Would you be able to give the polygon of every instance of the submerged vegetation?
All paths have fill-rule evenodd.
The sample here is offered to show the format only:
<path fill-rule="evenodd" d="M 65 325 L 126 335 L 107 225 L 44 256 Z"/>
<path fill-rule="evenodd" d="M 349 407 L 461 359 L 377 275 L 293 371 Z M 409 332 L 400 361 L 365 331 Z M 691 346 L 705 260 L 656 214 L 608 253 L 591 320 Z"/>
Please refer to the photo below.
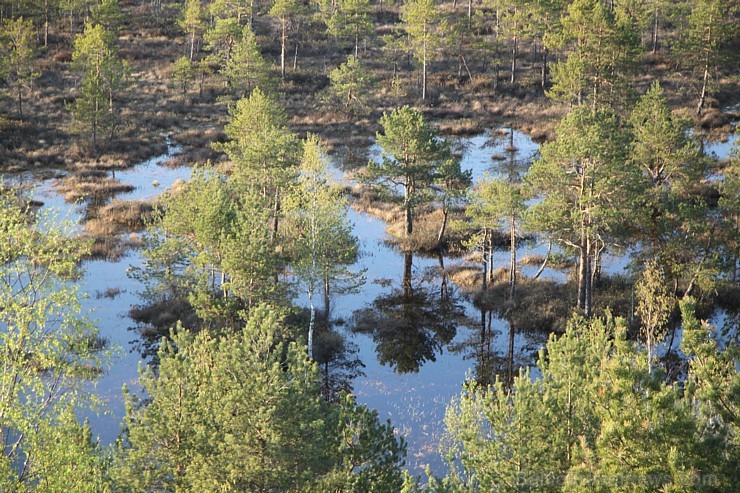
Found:
<path fill-rule="evenodd" d="M 739 484 L 738 373 L 740 149 L 720 158 L 707 152 L 707 137 L 730 139 L 738 117 L 738 5 L 728 0 L 659 2 L 584 0 L 383 1 L 88 0 L 0 1 L 0 169 L 6 182 L 0 190 L 0 490 L 18 492 L 260 491 L 265 492 L 732 491 Z M 446 464 L 422 475 L 404 433 L 353 394 L 356 379 L 366 373 L 357 338 L 371 340 L 378 362 L 400 375 L 419 373 L 446 351 L 470 361 L 467 379 L 447 408 L 439 454 Z M 125 417 L 115 444 L 101 443 L 81 416 L 104 405 L 93 387 L 115 354 L 85 311 L 78 283 L 88 260 L 118 258 L 134 248 L 143 261 L 126 270 L 142 291 L 129 314 L 142 358 L 138 384 L 124 389 Z M 160 187 L 159 177 L 142 177 L 157 194 L 132 200 L 129 164 L 159 153 L 148 165 L 193 166 L 188 180 Z M 403 266 L 382 265 L 371 279 L 362 267 L 376 262 L 350 217 L 381 218 L 387 245 Z M 41 177 L 79 213 L 81 225 L 59 224 L 22 185 Z M 515 128 L 543 142 L 533 155 L 516 148 Z M 485 162 L 469 168 L 465 144 L 481 138 Z M 358 293 L 363 304 L 338 315 L 334 303 Z M 127 290 L 115 285 L 98 291 L 97 300 L 116 298 Z M 500 332 L 506 354 L 493 347 Z"/>

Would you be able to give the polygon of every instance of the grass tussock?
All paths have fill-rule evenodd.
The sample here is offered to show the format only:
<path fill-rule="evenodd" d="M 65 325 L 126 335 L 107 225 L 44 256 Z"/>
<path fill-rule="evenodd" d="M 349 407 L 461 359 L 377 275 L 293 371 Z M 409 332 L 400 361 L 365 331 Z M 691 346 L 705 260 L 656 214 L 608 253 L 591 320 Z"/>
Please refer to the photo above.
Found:
<path fill-rule="evenodd" d="M 360 212 L 366 213 L 390 224 L 395 222 L 403 217 L 403 212 L 397 204 L 390 203 L 382 200 L 378 193 L 374 191 L 369 187 L 358 184 L 348 189 L 352 208 Z"/>
<path fill-rule="evenodd" d="M 149 202 L 134 200 L 128 201 L 114 200 L 109 204 L 97 210 L 97 220 L 103 221 L 114 224 L 121 229 L 125 229 L 131 231 L 139 231 L 145 228 L 154 211 L 154 205 Z"/>
<path fill-rule="evenodd" d="M 474 304 L 481 309 L 492 311 L 512 321 L 518 330 L 531 331 L 546 331 L 563 332 L 565 328 L 565 322 L 568 318 L 573 306 L 572 286 L 568 284 L 561 284 L 551 280 L 535 280 L 523 277 L 518 280 L 515 295 L 512 300 L 510 296 L 510 288 L 507 278 L 508 272 L 504 269 L 500 269 L 494 273 L 494 281 L 488 285 L 487 290 L 479 290 L 474 296 Z"/>
<path fill-rule="evenodd" d="M 106 176 L 106 173 L 99 170 L 91 170 L 88 169 L 76 172 L 59 179 L 55 184 L 57 191 L 64 195 L 67 202 L 78 202 L 82 201 L 91 202 L 100 202 L 117 194 L 130 192 L 135 189 L 132 185 L 123 183 L 118 180 Z"/>

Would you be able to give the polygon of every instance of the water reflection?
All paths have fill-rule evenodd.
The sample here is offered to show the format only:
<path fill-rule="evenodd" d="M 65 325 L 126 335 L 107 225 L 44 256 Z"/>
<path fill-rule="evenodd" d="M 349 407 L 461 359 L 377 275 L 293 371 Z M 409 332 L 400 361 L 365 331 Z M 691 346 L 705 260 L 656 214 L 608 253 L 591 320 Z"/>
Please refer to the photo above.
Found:
<path fill-rule="evenodd" d="M 392 288 L 390 292 L 381 294 L 372 302 L 371 306 L 355 311 L 353 315 L 353 331 L 371 336 L 376 346 L 376 353 L 381 364 L 390 366 L 398 373 L 416 373 L 424 363 L 436 361 L 436 356 L 455 336 L 464 315 L 464 309 L 461 302 L 447 287 L 445 274 L 440 275 L 441 289 L 433 289 L 425 283 L 423 278 L 415 278 L 413 274 L 413 252 L 405 252 L 404 257 L 403 279 L 400 287 Z"/>

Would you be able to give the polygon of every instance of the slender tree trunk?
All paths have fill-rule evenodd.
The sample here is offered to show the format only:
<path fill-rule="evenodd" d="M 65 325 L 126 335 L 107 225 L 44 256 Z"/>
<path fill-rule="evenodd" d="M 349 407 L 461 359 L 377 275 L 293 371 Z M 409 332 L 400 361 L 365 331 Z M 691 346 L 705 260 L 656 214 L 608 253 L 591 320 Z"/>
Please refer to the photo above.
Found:
<path fill-rule="evenodd" d="M 282 22 L 281 43 L 281 78 L 284 79 L 285 77 L 286 47 L 287 29 L 287 22 L 283 18 Z"/>
<path fill-rule="evenodd" d="M 427 94 L 427 57 L 426 46 L 423 52 L 422 75 L 422 100 L 426 100 Z"/>
<path fill-rule="evenodd" d="M 533 277 L 532 279 L 534 280 L 538 279 L 544 270 L 547 264 L 550 257 L 552 244 L 552 240 L 548 240 L 548 250 L 544 260 L 537 272 Z"/>
<path fill-rule="evenodd" d="M 310 317 L 308 335 L 308 357 L 313 360 L 313 340 L 315 320 L 315 308 L 313 300 L 313 287 L 310 287 L 308 291 L 310 306 Z"/>
<path fill-rule="evenodd" d="M 497 94 L 499 79 L 499 66 L 498 62 L 494 62 L 493 67 L 493 79 L 492 84 L 493 82 L 492 91 L 493 95 Z"/>
<path fill-rule="evenodd" d="M 448 278 L 444 263 L 444 258 L 442 254 L 438 252 L 438 261 L 440 269 L 441 278 L 440 293 L 440 299 L 448 299 L 448 293 L 447 289 L 448 283 Z"/>
<path fill-rule="evenodd" d="M 585 270 L 585 281 L 584 304 L 584 315 L 588 316 L 592 316 L 592 290 L 593 288 L 591 272 L 591 243 L 589 238 L 587 238 L 586 254 L 585 259 L 586 259 Z"/>
<path fill-rule="evenodd" d="M 324 313 L 327 322 L 330 318 L 330 283 L 329 274 L 325 272 L 324 279 L 324 289 L 323 293 Z"/>
<path fill-rule="evenodd" d="M 413 233 L 413 218 L 412 213 L 411 194 L 410 187 L 411 189 L 411 184 L 407 182 L 404 187 L 404 198 L 405 220 L 405 233 L 407 237 Z"/>
<path fill-rule="evenodd" d="M 510 284 L 510 299 L 513 299 L 515 295 L 516 285 L 516 243 L 515 216 L 512 215 L 510 219 L 510 255 L 511 259 L 509 280 Z"/>
<path fill-rule="evenodd" d="M 709 68 L 708 62 L 705 66 L 703 77 L 702 87 L 698 104 L 697 105 L 697 116 L 701 116 L 703 108 L 705 102 L 707 85 L 708 80 Z"/>
<path fill-rule="evenodd" d="M 654 20 L 652 36 L 652 53 L 654 54 L 657 52 L 658 40 L 659 21 L 658 8 L 654 12 Z"/>
<path fill-rule="evenodd" d="M 541 80 L 541 87 L 544 93 L 547 87 L 548 65 L 548 57 L 549 51 L 547 47 L 543 47 L 542 54 Z"/>
<path fill-rule="evenodd" d="M 483 267 L 482 286 L 483 291 L 487 290 L 488 266 L 487 264 L 488 260 L 488 254 L 487 250 L 488 246 L 488 228 L 485 227 L 482 248 L 482 263 Z"/>
<path fill-rule="evenodd" d="M 49 30 L 49 0 L 45 0 L 44 5 L 44 47 L 48 46 Z"/>
<path fill-rule="evenodd" d="M 513 372 L 514 342 L 515 326 L 513 321 L 513 317 L 509 317 L 509 332 L 507 354 L 507 365 L 506 372 L 507 386 L 511 386 L 513 383 L 513 379 L 514 375 Z"/>
<path fill-rule="evenodd" d="M 586 284 L 589 278 L 587 266 L 588 262 L 585 220 L 582 220 L 581 229 L 581 235 L 579 247 L 578 285 L 578 296 L 577 309 L 585 311 L 586 299 Z"/>
<path fill-rule="evenodd" d="M 22 84 L 18 83 L 17 85 L 18 103 L 18 110 L 19 118 L 22 122 L 24 118 L 23 111 L 23 107 L 22 102 L 23 104 L 22 91 Z"/>
<path fill-rule="evenodd" d="M 437 241 L 437 245 L 441 247 L 443 241 L 446 228 L 448 222 L 449 210 L 448 206 L 443 206 L 442 210 L 443 212 L 443 218 L 442 223 L 440 229 L 438 233 Z"/>
<path fill-rule="evenodd" d="M 193 61 L 194 57 L 195 47 L 195 36 L 196 34 L 194 29 L 191 33 L 190 53 L 190 61 Z"/>
<path fill-rule="evenodd" d="M 518 46 L 518 41 L 516 33 L 513 39 L 512 56 L 511 73 L 511 77 L 510 81 L 512 85 L 515 83 L 516 79 L 517 64 Z"/>
<path fill-rule="evenodd" d="M 275 192 L 275 216 L 273 220 L 272 227 L 272 235 L 273 239 L 277 238 L 278 227 L 280 220 L 280 189 L 276 187 Z"/>
<path fill-rule="evenodd" d="M 297 62 L 299 46 L 299 42 L 297 41 L 296 41 L 294 54 L 293 69 L 294 72 L 297 71 Z"/>

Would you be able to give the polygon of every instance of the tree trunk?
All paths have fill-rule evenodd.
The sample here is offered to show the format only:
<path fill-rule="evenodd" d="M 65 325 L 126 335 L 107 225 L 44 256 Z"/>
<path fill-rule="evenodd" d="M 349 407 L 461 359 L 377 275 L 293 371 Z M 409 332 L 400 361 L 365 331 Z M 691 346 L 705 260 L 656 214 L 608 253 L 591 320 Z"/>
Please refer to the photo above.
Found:
<path fill-rule="evenodd" d="M 499 66 L 498 62 L 494 62 L 493 67 L 493 85 L 492 90 L 493 96 L 497 94 L 499 78 Z"/>
<path fill-rule="evenodd" d="M 438 233 L 437 241 L 437 245 L 441 247 L 447 225 L 449 213 L 448 207 L 444 206 L 442 210 L 443 212 L 443 218 L 442 223 L 440 229 Z"/>
<path fill-rule="evenodd" d="M 45 0 L 44 5 L 45 10 L 44 13 L 44 47 L 48 46 L 49 28 L 49 0 Z"/>
<path fill-rule="evenodd" d="M 506 384 L 509 388 L 513 383 L 513 376 L 514 378 L 513 369 L 514 343 L 515 325 L 511 316 L 509 319 L 509 332 L 507 354 Z"/>
<path fill-rule="evenodd" d="M 706 91 L 708 79 L 708 75 L 709 67 L 708 63 L 707 63 L 704 70 L 702 86 L 701 92 L 699 100 L 697 107 L 697 115 L 701 117 L 706 96 Z"/>
<path fill-rule="evenodd" d="M 190 53 L 190 61 L 193 61 L 194 57 L 195 45 L 195 30 L 193 30 L 191 34 Z"/>
<path fill-rule="evenodd" d="M 22 122 L 24 117 L 23 113 L 22 102 L 23 104 L 22 93 L 22 86 L 19 82 L 18 85 L 18 110 L 19 118 Z"/>
<path fill-rule="evenodd" d="M 487 290 L 488 264 L 487 266 L 488 256 L 487 248 L 488 246 L 488 229 L 485 227 L 482 248 L 482 262 L 483 266 L 482 287 L 483 291 Z"/>
<path fill-rule="evenodd" d="M 410 189 L 411 185 L 408 183 L 404 185 L 404 198 L 405 220 L 405 234 L 407 237 L 413 233 L 413 222 L 412 211 L 411 196 Z"/>
<path fill-rule="evenodd" d="M 287 24 L 286 20 L 282 20 L 281 45 L 281 79 L 285 79 L 285 72 L 286 50 Z"/>
<path fill-rule="evenodd" d="M 309 296 L 310 308 L 310 317 L 308 335 L 308 357 L 313 359 L 313 339 L 315 320 L 315 307 L 313 301 L 313 290 L 311 287 L 308 291 Z"/>
<path fill-rule="evenodd" d="M 656 9 L 654 13 L 654 20 L 652 38 L 652 52 L 654 55 L 657 51 L 658 41 L 658 25 L 659 19 L 658 10 Z"/>
<path fill-rule="evenodd" d="M 535 280 L 539 278 L 547 264 L 551 253 L 552 241 L 553 240 L 549 240 L 548 243 L 548 250 L 545 258 L 543 262 L 539 268 L 537 272 L 533 277 L 532 279 Z"/>
<path fill-rule="evenodd" d="M 513 299 L 515 295 L 516 285 L 516 242 L 515 217 L 512 215 L 510 219 L 510 255 L 511 259 L 509 280 L 510 284 L 510 299 Z"/>
<path fill-rule="evenodd" d="M 422 71 L 422 100 L 426 100 L 427 92 L 427 57 L 426 48 L 424 48 L 423 56 Z"/>
<path fill-rule="evenodd" d="M 541 87 L 544 93 L 547 87 L 548 63 L 548 48 L 543 46 L 542 55 L 541 80 Z"/>
<path fill-rule="evenodd" d="M 510 81 L 513 86 L 516 80 L 517 60 L 518 48 L 517 35 L 515 35 L 513 39 L 512 57 L 511 72 L 511 77 Z"/>
<path fill-rule="evenodd" d="M 324 315 L 327 321 L 330 319 L 330 283 L 329 285 L 330 280 L 327 272 L 324 276 L 324 290 L 323 295 L 324 311 Z"/>
<path fill-rule="evenodd" d="M 272 239 L 278 238 L 277 237 L 279 225 L 279 215 L 281 208 L 280 206 L 279 189 L 276 187 L 274 197 L 274 203 L 273 207 L 274 213 L 273 224 Z"/>

